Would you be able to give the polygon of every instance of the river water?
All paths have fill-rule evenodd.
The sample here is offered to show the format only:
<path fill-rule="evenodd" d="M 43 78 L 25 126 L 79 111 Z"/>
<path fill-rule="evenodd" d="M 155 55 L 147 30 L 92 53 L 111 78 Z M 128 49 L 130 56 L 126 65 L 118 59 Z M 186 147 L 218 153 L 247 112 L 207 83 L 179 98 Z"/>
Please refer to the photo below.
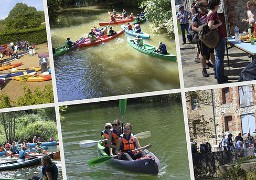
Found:
<path fill-rule="evenodd" d="M 28 179 L 33 177 L 34 176 L 41 176 L 41 171 L 42 167 L 40 164 L 39 166 L 35 166 L 27 168 L 18 169 L 13 171 L 1 171 L 0 174 L 0 179 L 3 178 L 23 179 Z M 62 179 L 62 166 L 61 161 L 59 161 L 53 160 L 53 161 L 56 165 L 58 168 L 59 173 L 58 174 L 59 179 Z M 56 147 L 49 146 L 47 151 L 50 152 L 54 152 L 59 151 L 59 146 L 54 146 Z M 0 162 L 4 162 L 16 160 L 16 159 L 8 157 L 0 157 Z"/>
<path fill-rule="evenodd" d="M 149 56 L 139 52 L 131 47 L 126 40 L 128 35 L 123 34 L 117 38 L 105 43 L 87 48 L 82 48 L 68 53 L 54 59 L 58 97 L 59 101 L 64 101 L 85 99 L 127 94 L 155 91 L 164 90 L 175 89 L 179 88 L 179 80 L 177 63 L 164 60 Z M 99 22 L 105 21 L 109 21 L 109 17 L 107 13 L 108 9 L 103 7 L 95 6 L 89 6 L 91 7 L 75 8 L 63 10 L 58 19 L 51 29 L 53 47 L 58 47 L 63 45 L 68 36 L 74 41 L 82 37 L 86 37 L 91 28 L 98 25 Z M 176 54 L 176 48 L 174 40 L 170 40 L 168 36 L 164 34 L 153 34 L 149 21 L 141 25 L 142 31 L 151 35 L 150 40 L 143 41 L 156 46 L 161 41 L 167 45 L 167 50 L 172 54 Z M 121 30 L 120 25 L 113 25 L 113 29 L 117 31 Z M 133 10 L 127 10 L 129 14 Z"/>
<path fill-rule="evenodd" d="M 120 118 L 118 104 L 118 100 L 115 105 L 97 103 L 71 106 L 69 106 L 67 112 L 63 115 L 64 119 L 61 123 L 66 167 L 68 179 L 73 180 L 93 179 L 97 180 L 106 179 L 119 180 L 122 176 L 129 180 L 130 179 L 168 180 L 173 179 L 182 180 L 186 180 L 190 179 L 184 128 L 182 105 L 173 103 L 151 103 L 129 104 L 129 98 L 128 101 L 127 110 L 123 117 L 123 122 L 130 122 L 133 126 L 133 132 L 134 134 L 145 131 L 151 131 L 152 135 L 146 139 L 140 139 L 141 146 L 151 143 L 153 145 L 149 150 L 155 154 L 160 159 L 159 174 L 156 176 L 129 172 L 115 168 L 106 163 L 103 163 L 93 167 L 87 166 L 87 160 L 98 157 L 96 146 L 84 148 L 80 148 L 79 142 L 83 140 L 100 140 L 100 133 L 103 129 L 105 122 L 112 122 L 115 118 Z"/>

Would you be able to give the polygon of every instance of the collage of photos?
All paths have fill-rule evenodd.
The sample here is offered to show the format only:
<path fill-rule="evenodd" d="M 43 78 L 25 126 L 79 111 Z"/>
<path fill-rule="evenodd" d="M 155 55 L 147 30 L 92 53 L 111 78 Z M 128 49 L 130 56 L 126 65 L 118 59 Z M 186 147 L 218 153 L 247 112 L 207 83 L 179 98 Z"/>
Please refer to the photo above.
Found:
<path fill-rule="evenodd" d="M 0 125 L 0 179 L 11 180 L 81 180 L 85 179 L 102 180 L 109 179 L 118 180 L 122 178 L 134 180 L 202 180 L 209 179 L 256 180 L 256 38 L 256 0 L 32 0 L 0 0 L 2 7 L 0 13 Z"/>

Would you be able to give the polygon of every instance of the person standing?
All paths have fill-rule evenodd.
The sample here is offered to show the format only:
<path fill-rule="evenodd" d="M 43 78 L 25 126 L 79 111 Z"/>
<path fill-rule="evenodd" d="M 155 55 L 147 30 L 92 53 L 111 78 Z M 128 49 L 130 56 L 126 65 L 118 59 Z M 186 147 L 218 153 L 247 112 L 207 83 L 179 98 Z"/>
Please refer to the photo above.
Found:
<path fill-rule="evenodd" d="M 202 67 L 202 73 L 203 77 L 209 77 L 209 75 L 207 72 L 207 66 L 209 67 L 213 67 L 214 61 L 214 49 L 212 48 L 207 47 L 203 42 L 199 40 L 198 45 L 199 52 L 200 56 L 200 60 Z M 198 33 L 199 30 L 198 27 L 206 23 L 207 23 L 207 16 L 208 10 L 207 8 L 208 4 L 207 0 L 203 0 L 198 3 L 197 5 L 198 9 L 196 10 L 199 12 L 192 17 L 192 22 L 191 27 L 192 25 L 192 30 L 196 33 Z M 208 62 L 207 62 L 210 58 L 212 63 Z"/>
<path fill-rule="evenodd" d="M 179 21 L 182 35 L 182 39 L 183 41 L 182 45 L 186 44 L 186 39 L 185 32 L 186 30 L 188 34 L 189 22 L 189 20 L 191 16 L 190 12 L 189 12 L 185 10 L 184 11 L 184 7 L 185 6 L 181 5 L 179 7 L 179 12 L 177 14 L 177 20 Z"/>
<path fill-rule="evenodd" d="M 46 72 L 47 72 L 48 64 L 49 62 L 47 58 L 43 56 L 42 56 L 39 61 L 39 64 L 41 68 L 41 73 Z"/>
<path fill-rule="evenodd" d="M 42 166 L 43 164 L 42 171 L 42 179 L 53 180 L 57 180 L 58 178 L 58 169 L 56 165 L 52 162 L 51 158 L 47 155 L 46 155 L 42 157 Z"/>
<path fill-rule="evenodd" d="M 215 49 L 216 54 L 215 63 L 215 79 L 216 79 L 218 84 L 222 84 L 228 81 L 228 79 L 225 75 L 224 77 L 224 63 L 225 45 L 226 41 L 225 40 L 225 34 L 224 30 L 222 26 L 222 23 L 217 13 L 218 10 L 220 6 L 220 0 L 209 0 L 208 4 L 208 8 L 210 9 L 207 15 L 207 20 L 210 31 L 211 30 L 217 29 L 218 30 L 219 38 L 219 42 L 216 48 Z"/>

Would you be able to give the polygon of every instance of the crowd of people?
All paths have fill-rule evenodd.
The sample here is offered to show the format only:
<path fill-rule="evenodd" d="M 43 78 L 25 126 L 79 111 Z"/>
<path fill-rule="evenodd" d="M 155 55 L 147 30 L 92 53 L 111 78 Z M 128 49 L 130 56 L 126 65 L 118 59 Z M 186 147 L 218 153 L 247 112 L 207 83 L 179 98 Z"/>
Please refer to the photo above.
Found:
<path fill-rule="evenodd" d="M 179 12 L 177 12 L 177 19 L 180 24 L 180 29 L 181 29 L 183 45 L 187 43 L 187 39 L 191 43 L 197 44 L 197 51 L 195 59 L 195 62 L 201 63 L 202 69 L 202 77 L 209 77 L 207 70 L 209 67 L 214 69 L 214 76 L 218 84 L 220 84 L 228 82 L 228 77 L 224 75 L 224 60 L 226 37 L 224 25 L 223 25 L 217 12 L 220 8 L 221 2 L 220 0 L 198 0 L 193 2 L 189 10 L 185 10 L 184 5 L 179 5 Z M 213 48 L 207 47 L 198 37 L 199 27 L 207 23 L 209 30 L 217 29 L 219 37 L 219 41 L 217 47 Z M 255 0 L 249 0 L 247 3 L 247 7 L 248 9 L 247 14 L 248 18 L 241 21 L 246 21 L 248 25 L 254 32 L 254 23 L 255 25 L 254 17 L 256 14 L 256 4 Z M 187 31 L 187 37 L 185 36 Z"/>
<path fill-rule="evenodd" d="M 34 43 L 31 43 L 27 41 L 19 41 L 15 43 L 13 42 L 8 43 L 10 44 L 1 45 L 2 48 L 0 50 L 0 59 L 2 59 L 5 57 L 3 56 L 8 56 L 9 58 L 13 58 L 18 59 L 18 52 L 22 51 L 23 52 L 29 52 L 30 56 L 35 55 L 35 51 L 36 47 Z"/>
<path fill-rule="evenodd" d="M 104 129 L 101 133 L 102 141 L 103 139 L 103 144 L 105 148 L 104 151 L 111 156 L 116 155 L 118 155 L 118 159 L 127 160 L 134 160 L 141 157 L 145 156 L 145 152 L 143 151 L 133 152 L 133 149 L 134 150 L 141 147 L 139 141 L 132 133 L 132 126 L 130 123 L 126 123 L 123 128 L 122 126 L 121 128 L 121 123 L 119 119 L 112 121 L 112 125 L 111 123 L 106 123 L 104 127 Z"/>

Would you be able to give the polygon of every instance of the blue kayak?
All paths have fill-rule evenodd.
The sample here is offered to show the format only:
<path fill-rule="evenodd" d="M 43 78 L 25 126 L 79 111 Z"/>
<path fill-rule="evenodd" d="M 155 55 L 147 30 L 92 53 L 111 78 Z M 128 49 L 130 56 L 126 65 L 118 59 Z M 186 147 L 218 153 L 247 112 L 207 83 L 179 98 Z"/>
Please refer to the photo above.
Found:
<path fill-rule="evenodd" d="M 141 38 L 148 39 L 150 38 L 150 35 L 142 32 L 138 33 L 135 33 L 134 30 L 128 30 L 126 25 L 121 25 L 121 27 L 125 32 L 126 33 L 132 36 L 137 36 L 138 34 Z"/>
<path fill-rule="evenodd" d="M 6 151 L 1 151 L 0 154 L 0 156 L 5 156 L 6 155 Z"/>
<path fill-rule="evenodd" d="M 0 79 L 3 79 L 11 77 L 20 76 L 25 74 L 29 74 L 30 73 L 35 72 L 35 70 L 27 70 L 23 71 L 20 71 L 12 73 L 2 74 L 0 75 Z"/>

